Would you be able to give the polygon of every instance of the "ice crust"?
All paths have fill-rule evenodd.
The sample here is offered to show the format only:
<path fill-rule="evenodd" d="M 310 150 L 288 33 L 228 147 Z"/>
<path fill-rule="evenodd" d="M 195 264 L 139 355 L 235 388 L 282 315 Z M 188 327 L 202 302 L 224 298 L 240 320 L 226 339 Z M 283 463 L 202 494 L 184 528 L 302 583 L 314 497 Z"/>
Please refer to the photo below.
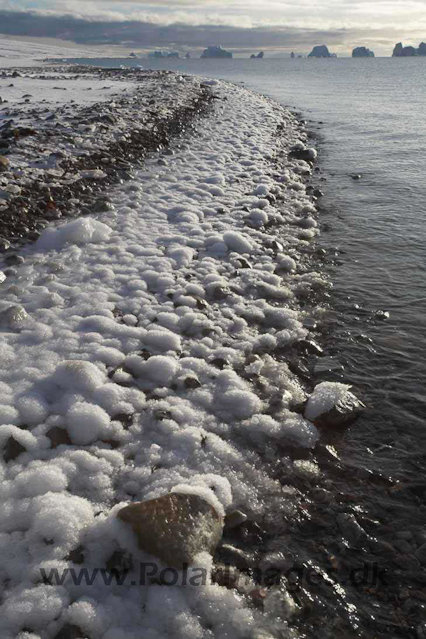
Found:
<path fill-rule="evenodd" d="M 209 583 L 203 588 L 111 586 L 100 581 L 76 586 L 69 577 L 63 585 L 43 583 L 39 571 L 75 567 L 68 553 L 83 545 L 86 569 L 102 568 L 113 552 L 133 542 L 116 517 L 117 510 L 129 502 L 159 497 L 171 490 L 197 492 L 223 513 L 238 509 L 260 516 L 264 498 L 276 494 L 282 507 L 292 508 L 292 494 L 286 502 L 280 485 L 263 470 L 262 454 L 288 438 L 298 445 L 313 447 L 319 435 L 315 427 L 290 408 L 306 399 L 302 387 L 286 365 L 271 357 L 275 349 L 308 337 L 296 295 L 324 285 L 321 275 L 298 271 L 299 249 L 306 246 L 298 224 L 305 209 L 314 214 L 301 174 L 310 168 L 305 162 L 290 160 L 285 170 L 272 175 L 268 158 L 289 150 L 304 133 L 293 115 L 268 99 L 217 81 L 211 84 L 220 99 L 208 121 L 198 123 L 198 132 L 161 167 L 153 157 L 133 181 L 118 187 L 110 194 L 116 209 L 46 229 L 35 247 L 25 249 L 16 277 L 2 283 L 2 303 L 22 306 L 29 318 L 24 324 L 0 327 L 3 342 L 0 375 L 0 448 L 12 437 L 26 450 L 6 464 L 0 457 L 2 516 L 0 520 L 0 632 L 2 639 L 52 639 L 65 624 L 77 625 L 89 639 L 146 639 L 219 639 L 269 635 L 264 616 L 235 591 Z M 270 219 L 277 220 L 282 247 L 274 248 L 263 224 Z M 53 427 L 64 428 L 72 443 L 53 447 L 48 435 Z M 268 396 L 281 395 L 284 408 L 272 417 L 265 414 Z M 261 398 L 250 380 L 252 374 L 260 376 L 265 390 Z M 294 637 L 283 616 L 279 624 L 280 636 Z M 277 208 L 270 194 L 285 199 L 285 213 Z M 314 399 L 309 414 L 314 415 L 318 405 Z M 284 138 L 275 133 L 285 123 Z"/>

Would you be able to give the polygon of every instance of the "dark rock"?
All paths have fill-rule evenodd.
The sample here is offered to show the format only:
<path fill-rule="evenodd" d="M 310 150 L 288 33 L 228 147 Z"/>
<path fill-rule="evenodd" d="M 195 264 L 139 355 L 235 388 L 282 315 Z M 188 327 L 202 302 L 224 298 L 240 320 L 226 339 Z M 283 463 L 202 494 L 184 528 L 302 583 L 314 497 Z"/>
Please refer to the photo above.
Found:
<path fill-rule="evenodd" d="M 78 547 L 70 551 L 66 557 L 66 560 L 73 562 L 73 563 L 78 565 L 83 564 L 85 559 L 84 554 L 84 549 L 82 545 L 79 545 Z"/>
<path fill-rule="evenodd" d="M 393 563 L 397 565 L 400 568 L 405 571 L 417 571 L 420 567 L 420 563 L 419 559 L 415 556 L 410 554 L 401 554 L 393 557 Z"/>
<path fill-rule="evenodd" d="M 22 453 L 26 452 L 25 447 L 20 444 L 13 436 L 10 436 L 6 442 L 3 451 L 3 456 L 6 463 L 14 460 Z"/>
<path fill-rule="evenodd" d="M 192 564 L 196 555 L 201 552 L 208 552 L 213 554 L 222 536 L 223 526 L 223 519 L 210 504 L 197 495 L 189 494 L 170 493 L 162 497 L 144 502 L 134 503 L 120 510 L 117 515 L 119 519 L 131 526 L 137 538 L 140 549 L 158 557 L 168 566 L 172 566 L 180 569 L 185 564 Z"/>
<path fill-rule="evenodd" d="M 106 569 L 110 572 L 117 572 L 121 574 L 126 573 L 132 570 L 133 566 L 133 560 L 131 556 L 128 552 L 122 550 L 118 550 L 113 552 L 113 553 L 106 563 Z"/>
<path fill-rule="evenodd" d="M 227 366 L 229 365 L 229 362 L 223 358 L 217 357 L 210 361 L 210 364 L 221 370 L 222 370 Z"/>
<path fill-rule="evenodd" d="M 319 46 L 314 46 L 314 47 L 308 57 L 323 58 L 328 58 L 332 57 L 326 45 L 317 45 Z"/>
<path fill-rule="evenodd" d="M 367 538 L 367 535 L 365 531 L 359 524 L 356 519 L 354 515 L 350 514 L 343 513 L 337 516 L 337 524 L 344 538 L 348 541 L 351 546 L 357 546 L 359 543 Z"/>
<path fill-rule="evenodd" d="M 399 552 L 404 554 L 412 552 L 412 549 L 410 544 L 407 540 L 399 539 L 401 540 L 396 540 L 393 545 L 398 551 Z"/>
<path fill-rule="evenodd" d="M 315 341 L 306 339 L 302 339 L 297 343 L 298 349 L 301 352 L 308 353 L 314 355 L 320 356 L 323 354 L 323 350 Z"/>
<path fill-rule="evenodd" d="M 352 57 L 355 58 L 366 57 L 371 58 L 375 57 L 375 56 L 374 52 L 363 46 L 361 47 L 356 47 L 352 52 Z"/>
<path fill-rule="evenodd" d="M 236 528 L 242 524 L 247 521 L 248 518 L 246 514 L 239 510 L 235 510 L 225 516 L 225 520 L 224 522 L 226 530 L 231 530 Z"/>
<path fill-rule="evenodd" d="M 162 421 L 166 419 L 172 419 L 172 414 L 170 411 L 162 410 L 157 410 L 154 412 L 154 416 L 157 421 Z"/>
<path fill-rule="evenodd" d="M 426 566 L 426 543 L 424 543 L 424 544 L 420 546 L 415 554 L 416 557 L 420 562 L 423 566 Z"/>
<path fill-rule="evenodd" d="M 55 427 L 50 428 L 46 435 L 50 439 L 51 443 L 51 448 L 55 449 L 60 445 L 71 445 L 72 443 L 67 431 L 65 428 L 55 426 Z"/>
<path fill-rule="evenodd" d="M 201 387 L 201 383 L 199 381 L 196 377 L 188 377 L 184 379 L 184 384 L 187 389 L 189 389 L 193 390 L 198 388 Z"/>
<path fill-rule="evenodd" d="M 238 570 L 245 571 L 254 566 L 254 556 L 236 547 L 229 544 L 223 544 L 217 549 L 216 556 L 218 557 L 219 561 L 228 566 L 235 566 Z"/>
<path fill-rule="evenodd" d="M 55 635 L 54 639 L 85 639 L 87 633 L 83 633 L 77 626 L 73 625 L 67 624 Z"/>
<path fill-rule="evenodd" d="M 364 404 L 352 393 L 349 391 L 329 410 L 313 417 L 311 413 L 311 398 L 314 398 L 316 390 L 321 391 L 322 384 L 316 386 L 305 411 L 305 417 L 319 427 L 339 427 L 353 423 L 366 408 Z"/>

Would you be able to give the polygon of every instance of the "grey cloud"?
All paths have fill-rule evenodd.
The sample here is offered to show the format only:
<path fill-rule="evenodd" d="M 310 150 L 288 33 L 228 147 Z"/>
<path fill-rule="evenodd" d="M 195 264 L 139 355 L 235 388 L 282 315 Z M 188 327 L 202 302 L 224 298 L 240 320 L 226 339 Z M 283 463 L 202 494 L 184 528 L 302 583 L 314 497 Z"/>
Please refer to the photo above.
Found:
<path fill-rule="evenodd" d="M 23 11 L 0 11 L 0 33 L 14 36 L 47 37 L 73 41 L 78 44 L 91 45 L 120 45 L 143 48 L 172 46 L 177 47 L 201 48 L 213 43 L 235 49 L 252 47 L 270 49 L 278 49 L 291 47 L 300 50 L 306 50 L 316 44 L 325 42 L 331 47 L 359 41 L 363 39 L 371 42 L 373 37 L 386 39 L 398 36 L 387 31 L 371 30 L 366 38 L 366 30 L 352 29 L 319 30 L 290 27 L 265 27 L 241 28 L 219 25 L 192 26 L 185 24 L 162 25 L 133 20 L 123 21 L 90 20 L 66 15 L 62 16 L 43 15 L 39 12 Z"/>

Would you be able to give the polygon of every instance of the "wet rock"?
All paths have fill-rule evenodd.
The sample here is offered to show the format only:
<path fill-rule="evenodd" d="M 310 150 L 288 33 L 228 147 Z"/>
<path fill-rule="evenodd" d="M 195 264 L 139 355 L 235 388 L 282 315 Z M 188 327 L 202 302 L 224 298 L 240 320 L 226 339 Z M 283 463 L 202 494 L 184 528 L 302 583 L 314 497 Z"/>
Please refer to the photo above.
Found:
<path fill-rule="evenodd" d="M 349 390 L 350 386 L 338 385 L 339 391 L 338 400 L 335 399 L 335 389 L 337 385 L 329 382 L 324 382 L 316 386 L 312 394 L 309 399 L 305 412 L 305 417 L 319 427 L 339 427 L 353 423 L 365 409 L 365 405 Z"/>
<path fill-rule="evenodd" d="M 55 635 L 54 639 L 85 639 L 86 634 L 81 631 L 79 627 L 75 626 L 76 625 L 67 624 Z"/>
<path fill-rule="evenodd" d="M 234 567 L 223 563 L 219 563 L 213 566 L 211 575 L 212 583 L 219 585 L 220 587 L 224 587 L 230 589 L 236 589 L 239 581 L 240 575 L 239 571 Z"/>
<path fill-rule="evenodd" d="M 426 566 L 426 543 L 424 543 L 424 544 L 420 546 L 415 554 L 416 557 L 420 562 L 423 566 Z"/>
<path fill-rule="evenodd" d="M 401 554 L 393 557 L 393 563 L 397 565 L 400 568 L 405 571 L 418 571 L 420 567 L 420 563 L 419 559 L 415 556 L 410 554 Z"/>
<path fill-rule="evenodd" d="M 295 560 L 293 556 L 289 553 L 285 553 L 278 551 L 276 552 L 271 552 L 264 555 L 259 563 L 259 568 L 265 573 L 269 571 L 276 571 L 285 573 L 292 569 L 295 564 Z"/>
<path fill-rule="evenodd" d="M 348 541 L 351 546 L 357 546 L 359 543 L 367 538 L 367 535 L 365 531 L 359 524 L 356 519 L 354 515 L 350 514 L 343 513 L 338 515 L 337 519 L 337 523 L 338 527 L 344 538 Z"/>
<path fill-rule="evenodd" d="M 72 443 L 67 431 L 65 428 L 58 427 L 54 427 L 50 428 L 46 435 L 50 439 L 51 443 L 51 448 L 54 449 L 61 445 L 71 445 Z"/>
<path fill-rule="evenodd" d="M 418 546 L 423 546 L 421 545 L 426 544 L 426 531 L 418 532 L 415 535 L 415 540 Z"/>
<path fill-rule="evenodd" d="M 324 195 L 324 194 L 320 189 L 316 189 L 313 191 L 313 195 L 316 197 L 323 197 Z"/>
<path fill-rule="evenodd" d="M 20 444 L 12 435 L 7 440 L 3 450 L 3 457 L 6 463 L 14 460 L 22 453 L 26 452 L 25 447 Z"/>
<path fill-rule="evenodd" d="M 396 540 L 393 545 L 398 551 L 398 552 L 406 554 L 406 553 L 410 553 L 412 550 L 410 543 L 407 541 L 402 539 L 400 540 Z"/>
<path fill-rule="evenodd" d="M 299 351 L 308 353 L 314 355 L 320 356 L 323 354 L 323 350 L 316 342 L 312 340 L 302 339 L 297 344 Z"/>
<path fill-rule="evenodd" d="M 309 162 L 313 162 L 317 157 L 317 153 L 315 149 L 311 148 L 302 148 L 301 149 L 299 145 L 295 145 L 291 150 L 288 157 L 299 160 L 303 160 Z"/>
<path fill-rule="evenodd" d="M 362 174 L 351 174 L 350 177 L 354 180 L 360 180 L 362 176 L 360 175 Z"/>
<path fill-rule="evenodd" d="M 222 544 L 217 550 L 217 555 L 221 563 L 230 566 L 235 566 L 238 570 L 245 571 L 254 566 L 254 556 L 236 547 L 229 544 Z"/>
<path fill-rule="evenodd" d="M 386 320 L 390 318 L 390 313 L 387 311 L 379 310 L 375 312 L 375 318 L 381 320 Z"/>
<path fill-rule="evenodd" d="M 187 494 L 171 493 L 157 499 L 131 504 L 118 512 L 118 518 L 131 526 L 137 538 L 140 549 L 157 557 L 168 566 L 182 568 L 184 564 L 192 564 L 197 553 L 206 552 L 213 554 L 222 536 L 223 526 L 223 519 L 209 503 L 197 495 Z"/>
<path fill-rule="evenodd" d="M 225 516 L 225 529 L 231 530 L 236 528 L 245 522 L 248 518 L 246 514 L 239 510 L 235 510 Z"/>
<path fill-rule="evenodd" d="M 399 531 L 395 534 L 395 538 L 401 540 L 409 541 L 413 539 L 413 534 L 411 531 L 407 530 L 405 531 Z"/>
<path fill-rule="evenodd" d="M 332 357 L 322 357 L 315 365 L 314 370 L 314 374 L 318 376 L 325 373 L 343 371 L 344 369 L 343 365 L 337 360 Z"/>

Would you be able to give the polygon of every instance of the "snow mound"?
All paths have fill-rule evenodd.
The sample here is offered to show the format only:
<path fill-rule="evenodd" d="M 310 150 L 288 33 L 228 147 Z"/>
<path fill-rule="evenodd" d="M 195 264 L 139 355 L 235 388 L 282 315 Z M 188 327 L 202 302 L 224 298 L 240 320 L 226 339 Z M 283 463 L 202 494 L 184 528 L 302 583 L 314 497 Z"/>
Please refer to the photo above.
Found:
<path fill-rule="evenodd" d="M 87 217 L 70 222 L 60 226 L 55 229 L 51 228 L 44 229 L 37 241 L 37 247 L 41 249 L 52 250 L 59 250 L 66 244 L 75 244 L 98 243 L 108 240 L 112 232 L 111 228 L 105 224 L 91 218 Z"/>

